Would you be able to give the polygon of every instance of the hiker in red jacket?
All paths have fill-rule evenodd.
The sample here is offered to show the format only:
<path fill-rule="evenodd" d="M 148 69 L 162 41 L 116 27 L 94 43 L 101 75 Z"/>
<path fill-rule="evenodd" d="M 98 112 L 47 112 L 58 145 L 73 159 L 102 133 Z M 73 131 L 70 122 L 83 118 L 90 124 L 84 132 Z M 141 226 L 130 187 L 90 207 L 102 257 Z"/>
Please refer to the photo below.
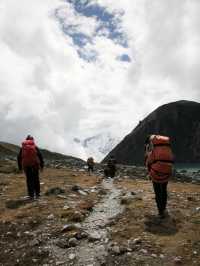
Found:
<path fill-rule="evenodd" d="M 17 158 L 18 162 L 18 166 L 19 170 L 23 170 L 25 172 L 27 184 L 28 195 L 30 199 L 39 198 L 40 194 L 39 169 L 43 171 L 44 163 L 43 158 L 41 153 L 37 146 L 35 144 L 34 139 L 32 136 L 28 135 L 25 141 L 22 142 L 22 148 L 21 148 Z"/>
<path fill-rule="evenodd" d="M 151 135 L 146 139 L 145 146 L 145 163 L 148 170 L 149 177 L 152 181 L 155 194 L 155 197 L 160 218 L 165 218 L 165 213 L 167 202 L 167 186 L 169 179 L 172 175 L 173 166 L 174 158 L 171 148 L 170 141 L 169 137 L 165 136 L 155 135 Z"/>

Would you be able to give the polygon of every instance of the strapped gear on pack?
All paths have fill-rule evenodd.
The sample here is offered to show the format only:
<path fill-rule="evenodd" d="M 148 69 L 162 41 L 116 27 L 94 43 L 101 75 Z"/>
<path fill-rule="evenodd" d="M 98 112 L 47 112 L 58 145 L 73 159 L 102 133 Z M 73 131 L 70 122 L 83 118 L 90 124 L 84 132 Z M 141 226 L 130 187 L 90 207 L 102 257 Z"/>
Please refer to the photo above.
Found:
<path fill-rule="evenodd" d="M 169 137 L 157 135 L 152 135 L 150 138 L 150 144 L 151 150 L 147 156 L 147 164 L 149 171 L 149 173 L 153 181 L 156 182 L 160 183 L 167 182 L 170 176 L 172 175 L 173 163 L 174 162 L 173 155 L 171 148 L 170 141 Z"/>
<path fill-rule="evenodd" d="M 39 167 L 39 159 L 37 153 L 36 146 L 33 140 L 25 140 L 22 144 L 22 166 L 23 168 L 30 167 Z"/>
<path fill-rule="evenodd" d="M 94 165 L 94 161 L 93 157 L 89 157 L 87 160 L 87 164 L 90 165 Z"/>

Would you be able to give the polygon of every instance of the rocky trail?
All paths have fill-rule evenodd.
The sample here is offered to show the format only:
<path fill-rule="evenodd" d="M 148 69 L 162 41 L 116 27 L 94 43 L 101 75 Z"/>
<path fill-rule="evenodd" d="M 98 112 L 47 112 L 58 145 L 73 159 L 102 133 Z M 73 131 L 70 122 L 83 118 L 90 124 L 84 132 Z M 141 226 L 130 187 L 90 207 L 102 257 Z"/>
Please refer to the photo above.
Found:
<path fill-rule="evenodd" d="M 180 179 L 171 181 L 169 185 L 169 198 L 168 207 L 169 215 L 162 221 L 158 217 L 151 183 L 144 178 L 146 174 L 143 168 L 123 168 L 118 174 L 117 178 L 105 180 L 102 176 L 101 171 L 97 170 L 95 174 L 90 176 L 83 168 L 74 168 L 64 167 L 60 169 L 52 168 L 47 168 L 41 176 L 41 185 L 42 195 L 39 200 L 30 202 L 25 198 L 26 192 L 25 180 L 22 173 L 0 173 L 0 266 L 19 265 L 32 265 L 52 266 L 56 265 L 89 266 L 109 266 L 120 265 L 135 266 L 150 265 L 157 266 L 186 265 L 200 265 L 200 190 L 198 182 L 189 182 L 186 178 L 180 181 Z"/>
<path fill-rule="evenodd" d="M 90 266 L 94 265 L 98 266 L 106 264 L 105 258 L 108 256 L 107 247 L 109 241 L 108 236 L 108 232 L 109 228 L 105 228 L 118 214 L 122 212 L 123 208 L 120 204 L 119 197 L 121 191 L 114 186 L 113 182 L 114 181 L 110 179 L 102 182 L 103 188 L 107 190 L 106 194 L 102 199 L 94 208 L 91 214 L 85 219 L 83 223 L 79 225 L 82 231 L 86 233 L 87 237 L 83 240 L 78 242 L 73 238 L 69 239 L 73 246 L 66 252 L 59 248 L 54 245 L 56 244 L 51 245 L 51 249 L 55 257 L 59 258 L 63 258 L 63 265 L 71 265 Z M 74 260 L 74 262 L 71 261 Z"/>

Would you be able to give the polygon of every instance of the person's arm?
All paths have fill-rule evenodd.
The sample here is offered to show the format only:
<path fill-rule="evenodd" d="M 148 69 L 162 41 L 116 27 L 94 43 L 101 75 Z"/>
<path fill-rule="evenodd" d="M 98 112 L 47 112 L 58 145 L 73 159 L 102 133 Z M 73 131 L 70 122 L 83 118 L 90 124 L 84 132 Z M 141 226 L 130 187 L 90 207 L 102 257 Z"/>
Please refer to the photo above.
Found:
<path fill-rule="evenodd" d="M 21 172 L 22 168 L 22 150 L 21 148 L 17 157 L 18 168 Z"/>
<path fill-rule="evenodd" d="M 44 162 L 42 154 L 39 149 L 40 148 L 36 147 L 38 157 L 40 161 L 40 166 L 42 170 L 44 167 Z"/>
<path fill-rule="evenodd" d="M 147 156 L 146 161 L 146 165 L 148 169 L 149 171 L 151 166 L 155 160 L 154 156 L 154 152 L 152 151 L 148 153 Z"/>

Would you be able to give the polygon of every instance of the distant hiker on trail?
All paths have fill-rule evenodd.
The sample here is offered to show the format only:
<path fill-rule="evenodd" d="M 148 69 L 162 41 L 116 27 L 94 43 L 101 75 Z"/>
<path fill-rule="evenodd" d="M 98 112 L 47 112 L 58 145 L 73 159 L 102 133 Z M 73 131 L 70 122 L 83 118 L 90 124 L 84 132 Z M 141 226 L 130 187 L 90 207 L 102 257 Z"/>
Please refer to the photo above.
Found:
<path fill-rule="evenodd" d="M 44 164 L 43 158 L 41 153 L 37 146 L 35 144 L 34 139 L 32 136 L 28 135 L 25 141 L 22 142 L 22 147 L 18 155 L 18 166 L 19 170 L 24 170 L 26 177 L 27 185 L 28 195 L 30 199 L 34 199 L 34 195 L 38 199 L 40 195 L 40 188 L 39 173 L 39 169 L 43 170 Z"/>
<path fill-rule="evenodd" d="M 89 157 L 87 160 L 87 163 L 89 175 L 92 174 L 90 173 L 94 171 L 94 163 L 95 165 L 93 157 Z"/>
<path fill-rule="evenodd" d="M 172 176 L 173 166 L 173 156 L 170 144 L 170 139 L 166 136 L 155 135 L 151 135 L 146 138 L 145 144 L 145 164 L 147 167 L 149 176 L 152 181 L 155 194 L 155 197 L 160 218 L 165 218 L 165 213 L 167 202 L 167 186 L 169 178 Z"/>
<path fill-rule="evenodd" d="M 115 178 L 113 177 L 115 177 L 116 169 L 116 161 L 114 157 L 115 156 L 111 156 L 107 163 L 107 165 L 105 169 L 104 170 L 104 175 L 107 177 Z"/>

